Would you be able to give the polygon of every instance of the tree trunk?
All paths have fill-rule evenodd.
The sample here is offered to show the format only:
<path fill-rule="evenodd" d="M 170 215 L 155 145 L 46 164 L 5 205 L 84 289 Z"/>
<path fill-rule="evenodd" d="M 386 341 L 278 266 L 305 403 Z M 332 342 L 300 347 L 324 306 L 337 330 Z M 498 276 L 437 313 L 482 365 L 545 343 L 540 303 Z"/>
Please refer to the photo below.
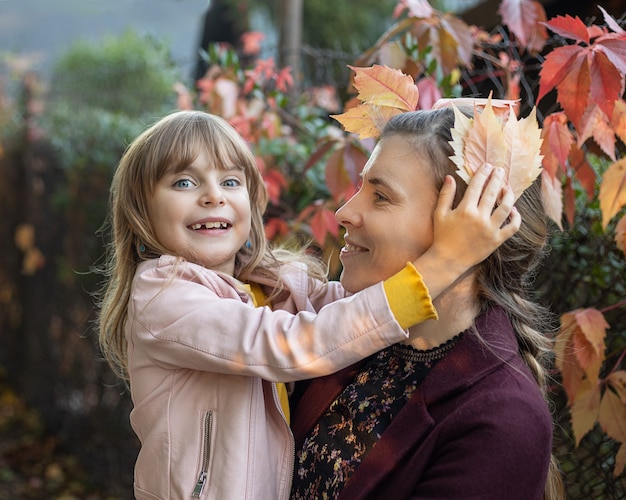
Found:
<path fill-rule="evenodd" d="M 281 6 L 279 15 L 280 29 L 279 54 L 279 64 L 282 68 L 288 66 L 292 68 L 294 83 L 293 92 L 297 94 L 301 88 L 302 80 L 301 62 L 302 30 L 302 24 L 303 0 L 281 0 Z"/>

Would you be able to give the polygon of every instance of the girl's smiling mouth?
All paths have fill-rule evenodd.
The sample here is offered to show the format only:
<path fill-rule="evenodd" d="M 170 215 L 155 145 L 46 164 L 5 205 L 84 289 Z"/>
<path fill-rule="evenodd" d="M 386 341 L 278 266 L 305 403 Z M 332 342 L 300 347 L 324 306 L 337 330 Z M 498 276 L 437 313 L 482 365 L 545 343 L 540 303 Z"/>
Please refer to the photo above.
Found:
<path fill-rule="evenodd" d="M 228 229 L 231 225 L 230 223 L 223 221 L 208 221 L 210 222 L 196 223 L 192 224 L 188 227 L 193 230 L 208 229 L 208 230 L 215 229 Z"/>

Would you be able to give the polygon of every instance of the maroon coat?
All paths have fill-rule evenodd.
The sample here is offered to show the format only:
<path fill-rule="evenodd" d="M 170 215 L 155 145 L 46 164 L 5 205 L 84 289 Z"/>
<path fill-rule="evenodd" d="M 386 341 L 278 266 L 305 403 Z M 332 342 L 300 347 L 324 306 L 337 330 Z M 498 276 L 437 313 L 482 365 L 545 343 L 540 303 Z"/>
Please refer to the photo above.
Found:
<path fill-rule="evenodd" d="M 533 377 L 517 353 L 517 342 L 506 312 L 495 307 L 477 318 L 476 325 L 489 349 L 469 330 L 445 357 L 437 363 L 346 484 L 337 500 L 360 499 L 429 499 L 530 500 L 542 498 L 548 470 L 552 446 L 552 420 L 546 403 Z M 303 394 L 291 417 L 297 450 L 301 449 L 304 438 L 333 400 L 358 372 L 358 364 L 332 375 L 313 380 Z"/>

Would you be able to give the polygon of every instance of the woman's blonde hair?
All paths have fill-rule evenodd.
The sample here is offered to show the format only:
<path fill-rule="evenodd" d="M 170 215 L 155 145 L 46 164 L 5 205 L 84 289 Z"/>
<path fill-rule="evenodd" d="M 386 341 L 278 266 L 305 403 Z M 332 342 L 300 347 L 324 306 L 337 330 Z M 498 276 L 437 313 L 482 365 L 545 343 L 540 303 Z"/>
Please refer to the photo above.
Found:
<path fill-rule="evenodd" d="M 303 250 L 272 249 L 265 237 L 263 218 L 268 199 L 263 179 L 249 146 L 230 124 L 220 117 L 199 111 L 179 111 L 163 117 L 137 137 L 126 150 L 114 174 L 110 190 L 110 213 L 104 228 L 110 231 L 111 237 L 104 270 L 105 282 L 99 298 L 98 337 L 102 353 L 116 374 L 124 380 L 128 380 L 126 341 L 124 331 L 133 277 L 140 262 L 168 253 L 156 238 L 149 210 L 149 202 L 160 179 L 169 172 L 182 171 L 192 163 L 202 150 L 217 164 L 226 168 L 235 168 L 244 170 L 251 208 L 251 229 L 248 244 L 244 245 L 236 255 L 234 276 L 241 281 L 247 281 L 252 274 L 269 278 L 275 281 L 275 286 L 268 294 L 273 296 L 280 292 L 281 286 L 278 276 L 278 266 L 297 260 L 307 262 L 310 275 L 318 279 L 326 279 L 326 269 L 319 260 L 312 258 Z"/>
<path fill-rule="evenodd" d="M 545 331 L 553 318 L 549 311 L 529 298 L 531 280 L 538 265 L 545 254 L 548 231 L 547 219 L 542 202 L 540 181 L 536 181 L 520 197 L 515 204 L 522 218 L 520 230 L 505 242 L 476 268 L 476 278 L 481 309 L 485 309 L 490 303 L 499 305 L 507 311 L 516 333 L 520 354 L 532 373 L 547 401 L 547 363 L 552 354 L 552 339 Z M 425 110 L 402 113 L 391 118 L 384 127 L 380 138 L 398 134 L 407 139 L 421 157 L 431 165 L 435 189 L 441 189 L 446 175 L 453 175 L 457 182 L 456 205 L 464 195 L 467 184 L 455 174 L 456 167 L 449 157 L 454 154 L 450 143 L 452 139 L 451 132 L 455 122 L 454 111 L 450 106 L 434 110 Z M 544 498 L 552 500 L 564 498 L 561 476 L 554 457 L 552 457 Z M 458 107 L 468 117 L 474 116 L 472 107 Z"/>

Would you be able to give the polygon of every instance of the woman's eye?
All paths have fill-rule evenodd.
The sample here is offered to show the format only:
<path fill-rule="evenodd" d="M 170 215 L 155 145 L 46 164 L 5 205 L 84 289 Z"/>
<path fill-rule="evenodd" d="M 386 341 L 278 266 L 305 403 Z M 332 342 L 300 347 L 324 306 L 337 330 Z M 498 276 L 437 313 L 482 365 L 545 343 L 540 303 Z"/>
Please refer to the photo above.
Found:
<path fill-rule="evenodd" d="M 374 196 L 376 201 L 379 202 L 387 201 L 387 197 L 382 194 L 377 192 L 373 194 L 375 195 Z"/>
<path fill-rule="evenodd" d="M 194 186 L 193 182 L 189 179 L 187 178 L 183 178 L 178 180 L 174 183 L 174 187 L 182 189 L 185 189 L 190 188 Z"/>

